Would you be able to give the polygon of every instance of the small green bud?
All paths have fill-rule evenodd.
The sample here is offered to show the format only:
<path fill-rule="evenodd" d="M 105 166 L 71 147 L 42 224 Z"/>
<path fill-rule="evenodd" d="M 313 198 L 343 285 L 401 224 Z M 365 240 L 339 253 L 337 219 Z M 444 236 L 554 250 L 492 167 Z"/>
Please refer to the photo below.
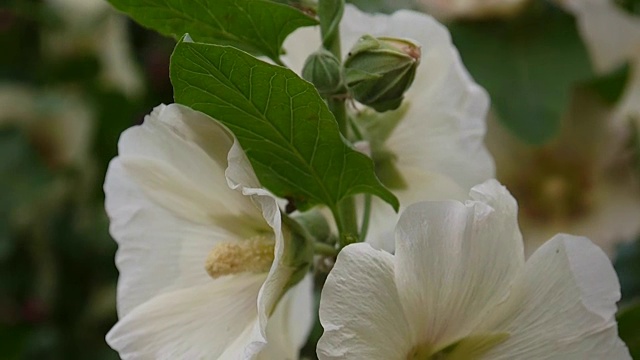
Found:
<path fill-rule="evenodd" d="M 401 104 L 405 93 L 413 82 L 418 65 L 420 61 L 421 51 L 419 46 L 408 40 L 384 37 L 376 38 L 369 35 L 362 36 L 349 53 L 344 65 L 344 81 L 352 96 L 361 103 L 369 106 L 379 112 L 397 109 Z"/>
<path fill-rule="evenodd" d="M 308 81 L 315 85 L 321 95 L 335 95 L 342 87 L 341 71 L 340 62 L 332 53 L 324 49 L 320 49 L 309 56 L 305 62 L 302 72 L 302 77 Z"/>

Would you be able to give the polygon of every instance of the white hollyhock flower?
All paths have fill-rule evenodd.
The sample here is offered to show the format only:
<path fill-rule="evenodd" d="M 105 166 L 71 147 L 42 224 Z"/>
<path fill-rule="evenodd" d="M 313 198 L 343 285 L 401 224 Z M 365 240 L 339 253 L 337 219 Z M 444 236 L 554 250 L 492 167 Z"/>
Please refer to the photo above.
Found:
<path fill-rule="evenodd" d="M 618 337 L 615 319 L 616 303 L 620 298 L 619 283 L 608 258 L 587 239 L 564 234 L 553 237 L 525 263 L 521 235 L 517 225 L 517 203 L 495 179 L 471 189 L 471 200 L 464 203 L 455 201 L 425 202 L 412 205 L 402 215 L 396 228 L 396 255 L 376 250 L 367 244 L 350 245 L 341 252 L 323 290 L 320 306 L 320 319 L 326 331 L 318 343 L 319 359 L 493 359 L 631 359 L 626 346 Z"/>
<path fill-rule="evenodd" d="M 119 156 L 110 163 L 105 183 L 106 208 L 111 220 L 110 232 L 119 244 L 116 262 L 121 275 L 118 284 L 118 322 L 107 335 L 107 342 L 125 359 L 296 359 L 299 348 L 303 345 L 312 322 L 312 291 L 309 279 L 305 279 L 280 299 L 295 270 L 285 264 L 284 242 L 291 236 L 281 222 L 280 212 L 274 197 L 260 187 L 248 161 L 229 133 L 209 117 L 179 105 L 157 106 L 142 124 L 125 131 L 119 141 Z"/>
<path fill-rule="evenodd" d="M 486 125 L 485 118 L 489 102 L 486 92 L 473 81 L 463 65 L 446 28 L 429 16 L 414 11 L 399 11 L 391 15 L 374 15 L 363 13 L 352 6 L 347 6 L 341 23 L 342 51 L 345 55 L 362 35 L 387 36 L 411 39 L 422 46 L 422 57 L 413 84 L 406 94 L 403 104 L 398 110 L 378 114 L 369 109 L 353 111 L 351 115 L 358 118 L 359 123 L 376 122 L 381 125 L 378 130 L 372 132 L 371 151 L 380 155 L 377 167 L 378 174 L 400 200 L 401 205 L 423 200 L 446 199 L 464 199 L 472 186 L 494 176 L 494 163 L 483 143 Z M 389 250 L 393 249 L 392 234 L 398 216 L 386 203 L 374 197 L 373 201 L 369 235 L 366 240 L 375 246 Z M 295 32 L 286 42 L 287 58 L 293 69 L 299 72 L 307 56 L 320 46 L 320 36 L 316 29 L 303 28 Z M 398 185 L 394 174 L 399 174 L 402 184 Z"/>
<path fill-rule="evenodd" d="M 470 18 L 507 17 L 515 14 L 527 4 L 530 0 L 418 0 L 418 3 L 428 12 L 440 18 L 446 19 L 459 18 Z"/>

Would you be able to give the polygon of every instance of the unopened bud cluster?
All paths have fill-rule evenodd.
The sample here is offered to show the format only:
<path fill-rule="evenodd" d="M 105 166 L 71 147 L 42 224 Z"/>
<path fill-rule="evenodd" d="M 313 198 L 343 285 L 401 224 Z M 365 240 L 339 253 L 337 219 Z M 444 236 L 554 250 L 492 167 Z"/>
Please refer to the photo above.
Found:
<path fill-rule="evenodd" d="M 421 56 L 421 48 L 410 40 L 385 37 L 376 38 L 365 34 L 352 48 L 343 64 L 329 51 L 322 49 L 312 54 L 307 60 L 303 69 L 303 78 L 313 83 L 323 96 L 329 96 L 343 94 L 348 91 L 349 95 L 362 104 L 369 106 L 379 112 L 397 109 L 401 104 L 405 93 L 413 82 Z"/>

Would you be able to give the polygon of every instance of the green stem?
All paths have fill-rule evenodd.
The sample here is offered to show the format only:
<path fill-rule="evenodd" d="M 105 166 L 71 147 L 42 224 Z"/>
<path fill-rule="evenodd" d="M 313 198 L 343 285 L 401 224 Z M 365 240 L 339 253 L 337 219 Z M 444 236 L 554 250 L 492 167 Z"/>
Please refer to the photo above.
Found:
<path fill-rule="evenodd" d="M 328 244 L 317 242 L 315 243 L 314 244 L 314 253 L 317 255 L 321 255 L 328 256 L 332 257 L 337 255 L 338 254 L 338 250 L 334 247 Z"/>
<path fill-rule="evenodd" d="M 319 0 L 318 7 L 318 14 L 320 17 L 320 23 L 322 40 L 324 48 L 333 53 L 337 59 L 341 59 L 341 47 L 339 27 L 344 10 L 345 0 Z"/>
<path fill-rule="evenodd" d="M 336 32 L 335 35 L 330 37 L 330 41 L 328 41 L 326 45 L 327 45 L 326 49 L 330 51 L 337 59 L 341 60 L 341 42 L 339 32 Z"/>
<path fill-rule="evenodd" d="M 341 18 L 344 4 L 344 0 L 320 0 L 319 7 L 323 45 L 328 51 L 332 52 L 337 59 L 341 59 L 341 42 L 338 24 Z M 340 235 L 339 241 L 341 248 L 351 243 L 359 241 L 355 202 L 352 196 L 343 199 L 337 204 L 337 208 L 332 210 Z M 340 131 L 346 138 L 348 131 L 348 120 L 346 112 L 346 108 L 345 99 L 341 97 L 331 97 L 327 100 L 329 108 L 333 114 L 339 126 Z M 323 19 L 322 16 L 331 17 L 330 19 Z"/>
<path fill-rule="evenodd" d="M 370 194 L 366 194 L 365 197 L 365 202 L 364 206 L 363 217 L 360 232 L 360 240 L 365 241 L 368 231 L 370 220 L 371 211 L 372 197 Z"/>
<path fill-rule="evenodd" d="M 340 236 L 340 246 L 344 247 L 352 243 L 359 242 L 360 238 L 358 234 L 358 226 L 355 208 L 355 202 L 353 197 L 347 197 L 340 201 L 338 207 L 339 215 L 343 225 L 343 230 Z"/>
<path fill-rule="evenodd" d="M 358 224 L 356 214 L 355 202 L 353 197 L 346 197 L 337 204 L 337 210 L 334 214 L 340 233 L 340 246 L 343 247 L 351 243 L 359 241 L 358 228 Z M 346 135 L 348 130 L 348 122 L 346 112 L 346 108 L 344 99 L 336 98 L 330 98 L 328 101 L 329 108 L 334 115 L 339 126 L 340 130 L 343 135 Z"/>

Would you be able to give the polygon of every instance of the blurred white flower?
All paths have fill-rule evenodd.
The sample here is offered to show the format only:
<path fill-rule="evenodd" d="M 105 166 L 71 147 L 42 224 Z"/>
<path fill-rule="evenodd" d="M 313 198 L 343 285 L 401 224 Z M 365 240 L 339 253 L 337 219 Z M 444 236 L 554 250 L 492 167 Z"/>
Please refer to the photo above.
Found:
<path fill-rule="evenodd" d="M 323 289 L 320 306 L 320 319 L 325 331 L 317 346 L 320 360 L 333 359 L 573 359 L 631 359 L 627 348 L 618 337 L 615 316 L 620 293 L 617 277 L 607 257 L 587 239 L 564 234 L 555 236 L 539 249 L 525 264 L 521 234 L 517 225 L 517 204 L 504 187 L 493 179 L 472 189 L 470 195 L 472 200 L 462 203 L 456 201 L 426 202 L 411 205 L 401 216 L 396 231 L 396 255 L 376 250 L 367 244 L 349 245 L 340 253 Z"/>
<path fill-rule="evenodd" d="M 441 19 L 453 19 L 458 18 L 473 19 L 493 17 L 509 17 L 519 12 L 530 0 L 418 0 L 418 3 L 429 13 Z"/>
<path fill-rule="evenodd" d="M 609 72 L 633 58 L 640 56 L 640 18 L 628 13 L 616 4 L 614 0 L 553 0 L 565 9 L 576 16 L 578 27 L 588 49 L 597 70 L 603 73 Z"/>
<path fill-rule="evenodd" d="M 372 139 L 370 146 L 379 176 L 400 200 L 401 205 L 423 200 L 450 199 L 465 199 L 470 187 L 494 176 L 494 163 L 483 143 L 486 125 L 485 119 L 489 101 L 486 92 L 473 81 L 463 65 L 446 28 L 429 16 L 411 11 L 399 11 L 391 15 L 374 15 L 362 13 L 353 6 L 347 6 L 341 26 L 342 51 L 345 55 L 362 35 L 387 36 L 411 39 L 422 46 L 422 57 L 413 84 L 406 94 L 403 105 L 397 110 L 378 114 L 369 109 L 354 110 L 351 114 Z M 388 205 L 375 197 L 373 201 L 369 235 L 366 240 L 374 246 L 389 250 L 393 249 L 392 235 L 398 216 Z M 286 40 L 287 60 L 295 71 L 300 72 L 306 57 L 320 46 L 320 36 L 316 29 L 305 28 L 295 32 Z"/>
<path fill-rule="evenodd" d="M 131 97 L 139 96 L 144 90 L 144 86 L 140 71 L 135 61 L 127 29 L 127 18 L 113 9 L 106 0 L 46 0 L 47 4 L 62 21 L 59 27 L 53 29 L 47 28 L 42 33 L 42 44 L 44 53 L 54 58 L 64 58 L 68 56 L 86 53 L 97 55 L 101 69 L 101 79 L 106 85 Z"/>
<path fill-rule="evenodd" d="M 615 113 L 594 94 L 584 90 L 574 91 L 571 105 L 564 119 L 560 134 L 553 142 L 542 147 L 529 146 L 520 141 L 493 118 L 489 122 L 487 144 L 496 161 L 498 179 L 511 189 L 520 206 L 519 218 L 525 241 L 526 254 L 530 254 L 550 237 L 559 232 L 570 233 L 588 237 L 612 257 L 615 252 L 615 245 L 619 242 L 633 240 L 640 232 L 640 186 L 629 144 L 628 126 L 612 120 Z"/>
<path fill-rule="evenodd" d="M 575 15 L 580 33 L 585 42 L 596 70 L 600 73 L 606 74 L 627 63 L 631 64 L 631 73 L 629 81 L 616 112 L 616 117 L 623 121 L 634 120 L 636 127 L 640 126 L 640 16 L 634 15 L 626 11 L 613 0 L 553 0 L 565 9 Z"/>
<path fill-rule="evenodd" d="M 118 309 L 119 321 L 107 335 L 107 342 L 125 359 L 297 359 L 299 349 L 304 343 L 312 322 L 312 292 L 310 280 L 306 278 L 285 294 L 294 269 L 283 263 L 285 241 L 290 234 L 281 223 L 280 211 L 273 196 L 261 188 L 246 157 L 229 133 L 212 119 L 181 105 L 157 106 L 142 124 L 125 131 L 119 141 L 119 156 L 110 163 L 105 183 L 106 208 L 111 221 L 110 231 L 120 246 L 115 260 L 121 275 L 118 284 Z"/>
<path fill-rule="evenodd" d="M 15 83 L 0 83 L 0 127 L 7 126 L 17 126 L 25 132 L 46 163 L 52 168 L 79 167 L 87 166 L 89 160 L 95 122 L 95 115 L 89 104 L 79 95 L 66 89 L 52 89 L 40 90 L 26 85 Z"/>

